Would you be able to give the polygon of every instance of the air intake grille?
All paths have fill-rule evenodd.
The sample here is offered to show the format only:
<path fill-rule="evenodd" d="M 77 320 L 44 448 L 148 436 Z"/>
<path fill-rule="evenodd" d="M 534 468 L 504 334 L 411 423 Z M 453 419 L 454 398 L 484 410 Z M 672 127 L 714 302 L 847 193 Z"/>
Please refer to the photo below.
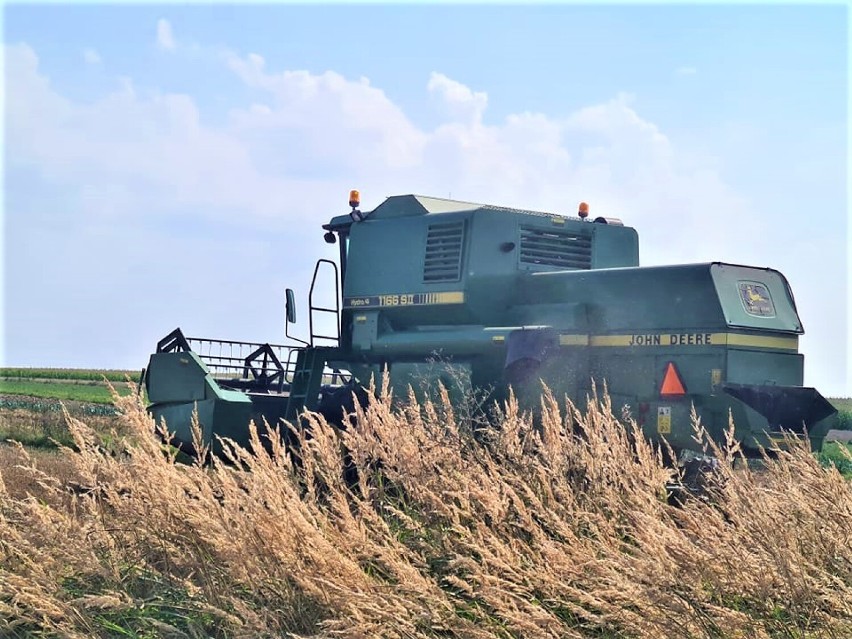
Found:
<path fill-rule="evenodd" d="M 524 225 L 521 229 L 520 260 L 521 264 L 527 264 L 558 267 L 564 269 L 591 269 L 591 236 L 564 231 Z"/>
<path fill-rule="evenodd" d="M 423 279 L 424 283 L 444 282 L 452 282 L 460 280 L 465 229 L 465 220 L 435 223 L 429 225 L 428 229 L 424 265 Z"/>

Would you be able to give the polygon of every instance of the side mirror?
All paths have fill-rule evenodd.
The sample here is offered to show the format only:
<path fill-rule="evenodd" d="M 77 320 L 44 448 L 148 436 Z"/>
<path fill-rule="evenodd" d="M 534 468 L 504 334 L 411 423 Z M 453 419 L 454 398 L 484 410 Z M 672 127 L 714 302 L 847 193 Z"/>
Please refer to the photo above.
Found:
<path fill-rule="evenodd" d="M 286 292 L 286 303 L 285 308 L 286 316 L 286 320 L 288 324 L 293 323 L 291 324 L 296 324 L 296 307 L 293 290 L 287 287 Z"/>

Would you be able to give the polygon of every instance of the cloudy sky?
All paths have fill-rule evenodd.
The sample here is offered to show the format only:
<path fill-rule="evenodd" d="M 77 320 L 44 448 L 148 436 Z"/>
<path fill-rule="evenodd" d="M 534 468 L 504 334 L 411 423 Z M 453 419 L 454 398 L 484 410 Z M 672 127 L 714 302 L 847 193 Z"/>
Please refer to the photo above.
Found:
<path fill-rule="evenodd" d="M 375 207 L 389 194 L 416 193 L 574 214 L 579 200 L 589 201 L 594 215 L 618 216 L 639 230 L 642 264 L 723 261 L 778 268 L 791 282 L 803 322 L 806 383 L 832 396 L 852 394 L 847 166 L 848 18 L 845 6 L 690 7 L 482 6 L 23 6 L 6 7 L 3 56 L 5 110 L 3 365 L 141 368 L 157 340 L 178 325 L 189 335 L 276 342 L 283 340 L 283 290 L 290 285 L 304 298 L 315 259 L 335 254 L 322 240 L 321 223 L 345 211 L 349 188 L 361 189 L 363 210 Z"/>

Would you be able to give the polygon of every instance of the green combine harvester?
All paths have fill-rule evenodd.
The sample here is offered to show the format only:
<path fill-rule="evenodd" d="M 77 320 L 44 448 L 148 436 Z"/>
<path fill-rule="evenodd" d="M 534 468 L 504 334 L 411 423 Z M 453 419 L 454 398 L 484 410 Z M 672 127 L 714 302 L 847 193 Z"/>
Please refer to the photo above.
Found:
<path fill-rule="evenodd" d="M 737 437 L 748 452 L 782 442 L 784 431 L 807 432 L 816 449 L 836 420 L 836 410 L 816 389 L 803 386 L 803 356 L 798 351 L 799 336 L 804 333 L 787 279 L 777 270 L 716 262 L 640 268 L 637 231 L 612 218 L 589 219 L 585 203 L 576 217 L 412 195 L 390 197 L 371 212 L 360 212 L 357 190 L 350 195 L 351 213 L 335 217 L 323 226 L 326 242 L 339 244 L 339 263 L 319 259 L 308 298 L 309 336 L 304 342 L 289 336 L 289 327 L 296 319 L 294 294 L 286 290 L 287 343 L 278 345 L 185 337 L 179 328 L 161 340 L 143 375 L 152 415 L 165 422 L 180 444 L 189 448 L 191 415 L 197 409 L 205 443 L 216 445 L 216 435 L 247 445 L 249 421 L 295 421 L 303 410 L 316 411 L 339 423 L 354 394 L 364 400 L 364 387 L 386 372 L 397 390 L 438 378 L 489 393 L 494 400 L 506 398 L 510 386 L 526 408 L 536 410 L 544 382 L 558 398 L 566 394 L 580 404 L 593 388 L 606 386 L 616 410 L 626 405 L 651 441 L 664 438 L 677 450 L 694 448 L 690 410 L 693 405 L 712 436 L 720 439 L 732 415 Z M 323 280 L 334 305 L 316 305 L 314 299 Z"/>

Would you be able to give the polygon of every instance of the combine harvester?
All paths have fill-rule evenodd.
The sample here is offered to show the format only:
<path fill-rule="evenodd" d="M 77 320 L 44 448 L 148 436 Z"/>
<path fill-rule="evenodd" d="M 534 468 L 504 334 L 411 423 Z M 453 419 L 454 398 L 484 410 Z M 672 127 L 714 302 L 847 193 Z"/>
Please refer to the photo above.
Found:
<path fill-rule="evenodd" d="M 799 335 L 804 333 L 787 279 L 777 270 L 716 262 L 673 266 L 639 267 L 638 233 L 615 218 L 588 219 L 588 206 L 582 203 L 577 217 L 411 195 L 389 197 L 371 212 L 360 212 L 358 191 L 350 193 L 351 212 L 323 225 L 326 242 L 339 244 L 339 263 L 319 259 L 309 294 L 307 342 L 288 336 L 296 317 L 293 291 L 286 291 L 287 345 L 255 344 L 185 337 L 179 328 L 160 341 L 143 375 L 152 412 L 188 447 L 192 411 L 197 408 L 205 442 L 214 444 L 217 434 L 247 445 L 249 421 L 295 420 L 303 410 L 318 411 L 337 423 L 353 395 L 386 369 L 397 390 L 440 371 L 444 378 L 464 381 L 500 400 L 512 387 L 527 409 L 538 406 L 543 381 L 559 398 L 566 394 L 578 403 L 605 380 L 615 410 L 626 404 L 651 441 L 664 438 L 678 451 L 695 447 L 689 409 L 693 406 L 711 435 L 719 442 L 732 414 L 738 439 L 748 452 L 782 442 L 782 431 L 807 432 L 816 449 L 836 420 L 836 410 L 817 390 L 803 386 L 803 356 L 798 351 Z M 334 306 L 316 306 L 314 291 L 326 277 Z M 323 316 L 334 329 L 319 335 Z"/>

